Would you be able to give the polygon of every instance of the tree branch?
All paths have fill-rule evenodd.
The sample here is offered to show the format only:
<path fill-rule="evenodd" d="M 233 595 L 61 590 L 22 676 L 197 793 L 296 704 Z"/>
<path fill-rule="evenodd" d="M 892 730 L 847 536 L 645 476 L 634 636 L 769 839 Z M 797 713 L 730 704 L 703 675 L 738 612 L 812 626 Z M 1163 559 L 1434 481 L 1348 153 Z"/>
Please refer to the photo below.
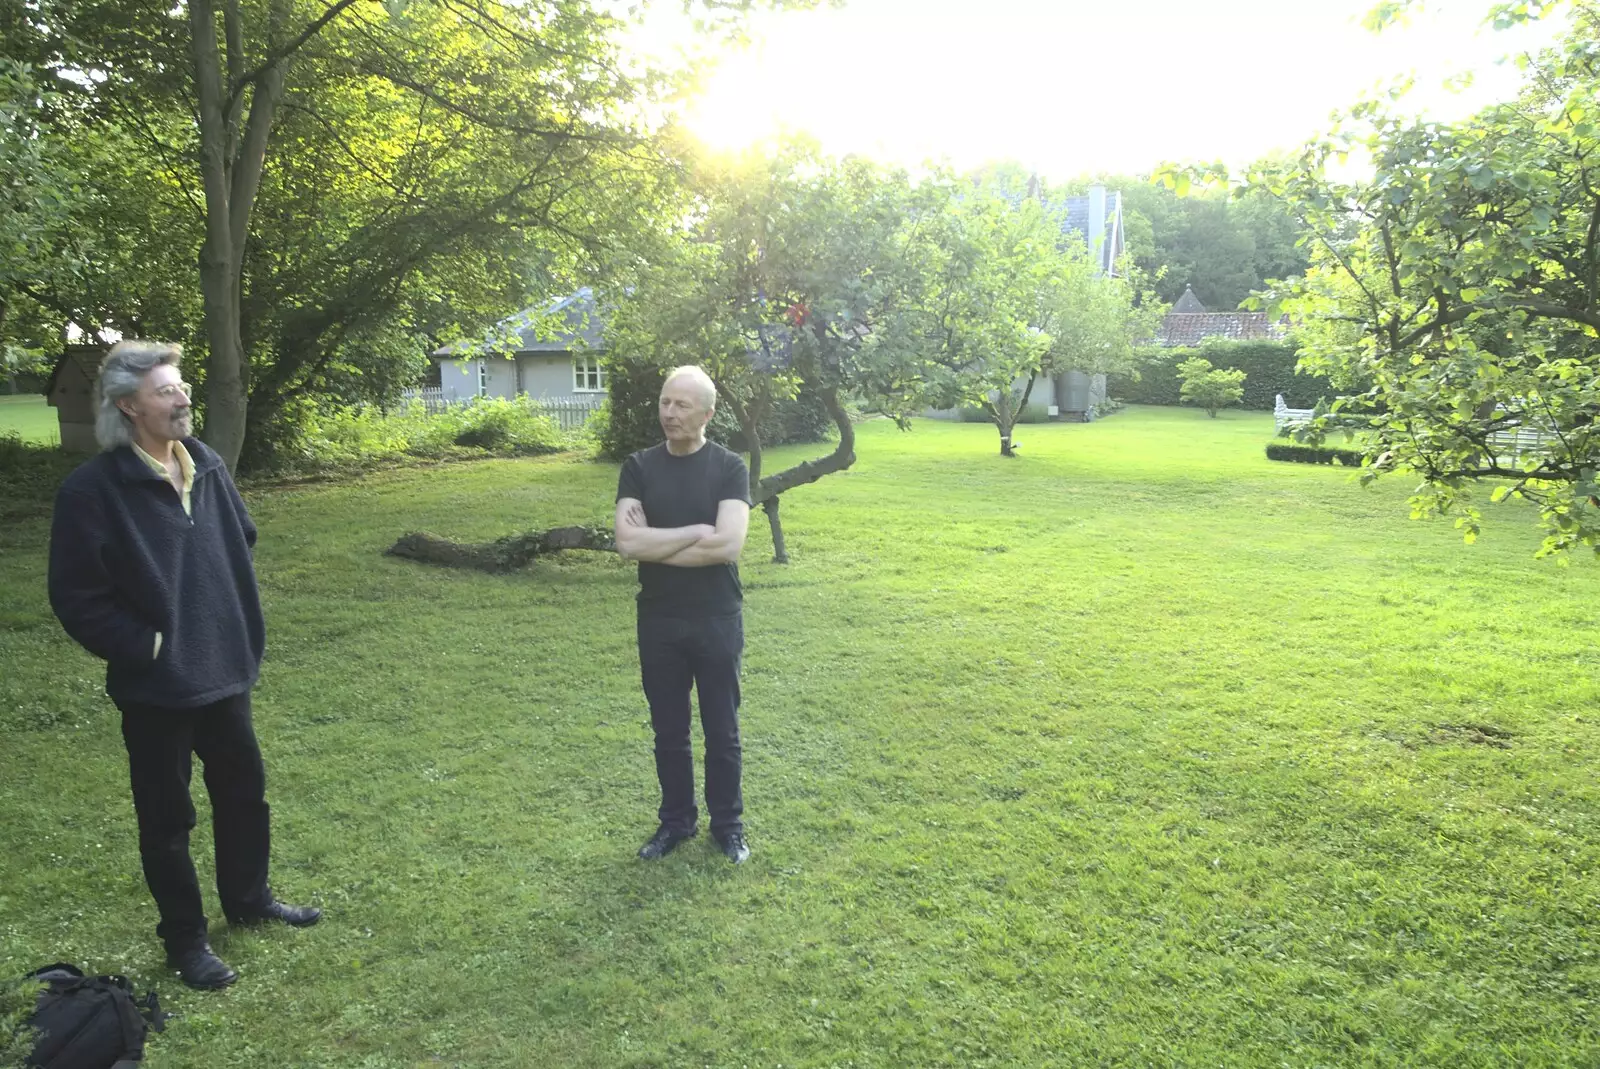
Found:
<path fill-rule="evenodd" d="M 242 94 L 245 87 L 263 78 L 296 52 L 346 9 L 354 5 L 359 0 L 337 0 L 330 8 L 303 29 L 295 38 L 285 45 L 270 51 L 260 66 L 240 77 L 231 87 L 224 111 L 231 111 Z"/>
<path fill-rule="evenodd" d="M 834 420 L 840 432 L 840 439 L 833 452 L 823 457 L 807 461 L 761 480 L 759 484 L 751 487 L 753 503 L 759 505 L 769 498 L 774 498 L 791 489 L 814 482 L 829 474 L 849 468 L 856 461 L 853 449 L 855 437 L 853 425 L 847 412 L 839 401 L 836 388 L 829 386 L 818 391 L 820 398 Z"/>

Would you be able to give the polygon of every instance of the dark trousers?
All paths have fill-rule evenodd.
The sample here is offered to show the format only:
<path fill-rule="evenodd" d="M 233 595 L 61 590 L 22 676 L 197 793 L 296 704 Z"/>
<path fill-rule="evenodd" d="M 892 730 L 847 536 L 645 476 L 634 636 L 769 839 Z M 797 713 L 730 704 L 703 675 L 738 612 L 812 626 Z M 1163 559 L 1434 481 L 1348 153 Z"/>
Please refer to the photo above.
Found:
<path fill-rule="evenodd" d="M 742 831 L 741 750 L 738 716 L 743 638 L 742 615 L 736 612 L 729 616 L 687 619 L 641 615 L 637 623 L 642 685 L 650 708 L 655 740 L 655 757 L 662 798 L 658 813 L 661 826 L 684 834 L 694 830 L 698 819 L 691 740 L 690 687 L 697 692 L 705 749 L 706 801 L 714 836 Z"/>
<path fill-rule="evenodd" d="M 202 707 L 177 709 L 120 702 L 144 874 L 161 916 L 156 932 L 170 950 L 176 951 L 206 939 L 207 926 L 197 875 L 189 853 L 189 837 L 197 818 L 190 794 L 191 754 L 199 755 L 212 808 L 217 886 L 224 914 L 237 920 L 258 915 L 272 901 L 268 887 L 269 823 L 264 766 L 252 725 L 249 691 Z"/>

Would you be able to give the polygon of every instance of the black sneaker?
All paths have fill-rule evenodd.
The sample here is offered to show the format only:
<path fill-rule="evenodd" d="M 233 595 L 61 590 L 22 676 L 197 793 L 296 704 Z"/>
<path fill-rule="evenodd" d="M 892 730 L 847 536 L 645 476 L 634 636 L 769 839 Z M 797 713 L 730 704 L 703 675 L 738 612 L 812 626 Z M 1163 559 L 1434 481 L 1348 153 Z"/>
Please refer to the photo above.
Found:
<path fill-rule="evenodd" d="M 732 864 L 741 864 L 750 857 L 750 849 L 743 836 L 742 832 L 732 832 L 722 836 L 717 836 L 716 840 L 719 848 Z"/>
<path fill-rule="evenodd" d="M 643 860 L 656 860 L 670 853 L 682 842 L 692 838 L 697 834 L 697 828 L 684 832 L 674 831 L 662 825 L 655 833 L 638 851 L 638 857 Z"/>

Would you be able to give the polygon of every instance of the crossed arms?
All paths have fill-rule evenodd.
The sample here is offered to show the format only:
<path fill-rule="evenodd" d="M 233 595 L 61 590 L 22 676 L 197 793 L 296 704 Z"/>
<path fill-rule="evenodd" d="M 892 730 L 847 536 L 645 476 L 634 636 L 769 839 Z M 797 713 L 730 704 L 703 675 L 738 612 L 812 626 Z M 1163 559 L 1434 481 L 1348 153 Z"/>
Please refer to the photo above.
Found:
<path fill-rule="evenodd" d="M 700 567 L 737 561 L 747 534 L 750 507 L 738 499 L 725 499 L 719 502 L 715 525 L 699 524 L 674 528 L 649 527 L 641 501 L 625 497 L 616 501 L 615 538 L 619 555 L 626 559 L 660 563 L 682 567 Z"/>

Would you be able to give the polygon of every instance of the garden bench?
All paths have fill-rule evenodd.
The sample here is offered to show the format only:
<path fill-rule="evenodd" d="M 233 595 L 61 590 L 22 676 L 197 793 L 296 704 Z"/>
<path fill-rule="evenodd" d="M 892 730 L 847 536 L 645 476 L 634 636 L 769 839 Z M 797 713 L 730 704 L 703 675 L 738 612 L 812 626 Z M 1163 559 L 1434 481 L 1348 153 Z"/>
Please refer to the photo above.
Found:
<path fill-rule="evenodd" d="M 1274 411 L 1275 423 L 1275 429 L 1280 432 L 1290 423 L 1309 421 L 1313 417 L 1314 409 L 1289 408 L 1282 394 L 1276 394 Z"/>
<path fill-rule="evenodd" d="M 1526 454 L 1543 451 L 1554 438 L 1552 433 L 1535 427 L 1519 426 L 1491 433 L 1487 439 L 1497 458 L 1514 462 Z"/>

